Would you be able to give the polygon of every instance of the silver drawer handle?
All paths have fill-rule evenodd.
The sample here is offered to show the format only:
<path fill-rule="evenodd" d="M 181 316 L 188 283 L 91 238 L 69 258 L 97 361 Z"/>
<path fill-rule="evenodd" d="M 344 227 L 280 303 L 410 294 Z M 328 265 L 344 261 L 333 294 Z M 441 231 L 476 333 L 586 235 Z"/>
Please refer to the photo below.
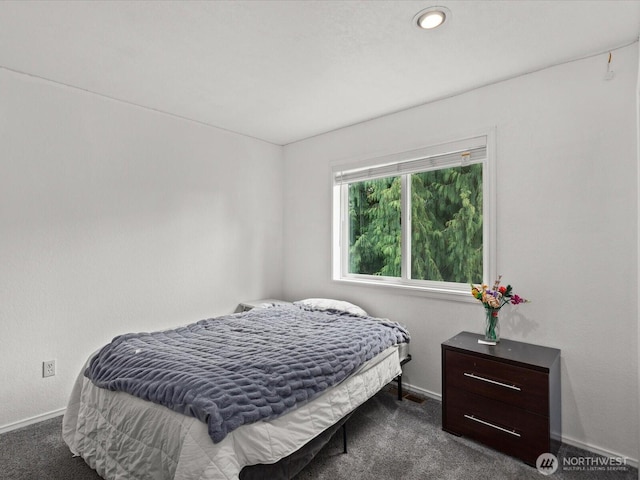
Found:
<path fill-rule="evenodd" d="M 488 426 L 502 431 L 517 437 L 521 437 L 521 435 L 513 430 L 509 430 L 477 418 L 472 415 L 469 415 L 465 414 L 464 417 L 468 419 Z"/>
<path fill-rule="evenodd" d="M 476 374 L 464 372 L 464 375 L 475 379 L 494 384 L 504 387 L 512 389 L 517 391 L 521 391 L 521 388 L 520 388 L 516 386 L 496 381 L 475 375 Z"/>

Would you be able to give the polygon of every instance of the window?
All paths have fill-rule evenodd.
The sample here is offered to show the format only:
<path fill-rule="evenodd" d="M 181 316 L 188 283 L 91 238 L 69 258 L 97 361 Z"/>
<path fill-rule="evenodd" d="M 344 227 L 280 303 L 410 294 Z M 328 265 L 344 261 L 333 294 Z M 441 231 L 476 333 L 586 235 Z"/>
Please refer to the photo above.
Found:
<path fill-rule="evenodd" d="M 334 209 L 333 277 L 337 280 L 404 287 L 441 293 L 469 295 L 469 283 L 480 283 L 493 276 L 495 222 L 493 218 L 495 198 L 490 142 L 491 133 L 459 141 L 383 157 L 356 164 L 338 166 L 333 169 Z"/>

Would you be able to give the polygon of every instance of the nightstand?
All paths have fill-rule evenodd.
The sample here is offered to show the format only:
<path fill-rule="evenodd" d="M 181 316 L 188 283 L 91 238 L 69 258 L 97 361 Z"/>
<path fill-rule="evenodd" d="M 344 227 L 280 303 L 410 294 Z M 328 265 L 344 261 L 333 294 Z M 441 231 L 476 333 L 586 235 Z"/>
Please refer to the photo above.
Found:
<path fill-rule="evenodd" d="M 291 303 L 282 300 L 274 299 L 259 299 L 257 300 L 245 301 L 240 303 L 236 309 L 236 312 L 241 312 L 248 311 L 259 306 L 266 304 L 280 305 L 281 304 L 289 304 Z"/>
<path fill-rule="evenodd" d="M 442 362 L 442 396 L 443 430 L 453 434 L 470 438 L 534 465 L 538 456 L 543 453 L 557 453 L 561 438 L 560 350 L 504 339 L 494 346 L 479 344 L 478 340 L 482 335 L 462 332 L 441 344 Z"/>

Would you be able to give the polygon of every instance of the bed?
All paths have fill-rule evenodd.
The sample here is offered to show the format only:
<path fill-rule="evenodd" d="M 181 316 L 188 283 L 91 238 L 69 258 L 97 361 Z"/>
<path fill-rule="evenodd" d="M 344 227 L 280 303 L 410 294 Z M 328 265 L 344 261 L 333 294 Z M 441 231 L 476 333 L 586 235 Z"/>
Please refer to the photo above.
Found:
<path fill-rule="evenodd" d="M 88 359 L 75 382 L 63 420 L 63 438 L 73 454 L 79 456 L 104 479 L 169 480 L 225 480 L 261 478 L 292 478 L 345 422 L 354 410 L 402 373 L 401 363 L 408 359 L 409 333 L 396 322 L 371 317 L 351 303 L 327 299 L 307 299 L 291 304 L 265 305 L 248 311 L 205 320 L 167 331 L 124 335 L 117 337 Z M 219 377 L 221 369 L 236 380 Z M 183 383 L 183 377 L 190 377 L 194 383 Z"/>

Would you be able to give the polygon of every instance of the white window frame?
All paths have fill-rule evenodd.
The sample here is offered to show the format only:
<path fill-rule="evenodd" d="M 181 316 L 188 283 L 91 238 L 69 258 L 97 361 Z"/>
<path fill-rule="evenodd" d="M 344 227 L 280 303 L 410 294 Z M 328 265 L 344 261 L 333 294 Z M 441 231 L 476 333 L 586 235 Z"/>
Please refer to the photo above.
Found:
<path fill-rule="evenodd" d="M 424 166 L 432 159 L 444 159 L 445 163 L 436 163 L 432 169 L 438 169 L 450 166 L 478 163 L 483 164 L 483 283 L 491 284 L 496 277 L 496 175 L 495 128 L 464 137 L 460 140 L 450 141 L 403 152 L 363 160 L 337 164 L 332 167 L 333 204 L 332 235 L 332 279 L 336 281 L 361 285 L 403 289 L 408 292 L 413 291 L 432 296 L 464 301 L 476 301 L 471 297 L 469 285 L 460 283 L 409 279 L 410 257 L 407 253 L 411 251 L 410 238 L 405 232 L 410 232 L 409 217 L 410 182 L 407 182 L 408 174 L 398 172 L 398 165 L 402 163 L 404 169 L 411 168 L 407 162 Z M 348 185 L 358 180 L 367 170 L 374 171 L 377 176 L 402 176 L 402 219 L 402 277 L 390 277 L 362 274 L 348 273 L 349 256 Z M 486 156 L 482 159 L 468 162 L 468 152 L 483 144 L 486 148 Z M 430 169 L 427 167 L 417 171 L 424 171 Z M 452 160 L 455 155 L 459 160 Z"/>

